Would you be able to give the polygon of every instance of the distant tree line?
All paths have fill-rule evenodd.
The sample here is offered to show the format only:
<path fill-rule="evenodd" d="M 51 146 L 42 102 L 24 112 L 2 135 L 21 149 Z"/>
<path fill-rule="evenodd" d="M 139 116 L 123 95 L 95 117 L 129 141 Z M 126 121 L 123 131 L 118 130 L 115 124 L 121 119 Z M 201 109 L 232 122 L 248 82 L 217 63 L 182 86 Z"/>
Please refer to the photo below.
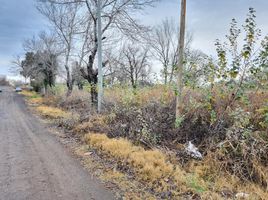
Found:
<path fill-rule="evenodd" d="M 0 74 L 0 85 L 5 86 L 9 85 L 9 83 L 6 77 L 7 76 L 1 76 Z"/>
<path fill-rule="evenodd" d="M 97 29 L 97 1 L 93 0 L 74 1 L 58 0 L 37 0 L 37 10 L 48 19 L 51 25 L 50 33 L 42 33 L 24 42 L 25 54 L 23 58 L 17 57 L 14 62 L 20 74 L 37 86 L 45 88 L 46 92 L 55 85 L 56 76 L 64 79 L 67 87 L 67 97 L 71 94 L 75 85 L 82 90 L 86 83 L 90 85 L 91 93 L 91 101 L 95 106 L 97 102 L 97 89 L 98 73 L 96 63 L 96 58 L 98 46 Z M 102 64 L 104 72 L 104 85 L 111 85 L 119 84 L 128 85 L 134 89 L 142 85 L 150 85 L 154 82 L 160 81 L 164 84 L 174 86 L 177 78 L 175 74 L 178 70 L 179 56 L 179 28 L 173 19 L 165 19 L 160 23 L 153 27 L 144 26 L 134 17 L 135 13 L 139 13 L 149 6 L 153 6 L 158 0 L 142 0 L 128 1 L 115 0 L 102 2 L 102 36 L 104 61 Z M 257 43 L 259 33 L 256 27 L 254 8 L 250 10 L 244 29 L 246 36 L 242 51 L 238 50 L 238 37 L 241 31 L 234 19 L 231 24 L 230 35 L 227 36 L 228 42 L 223 44 L 217 39 L 216 46 L 217 58 L 212 58 L 201 51 L 191 48 L 192 35 L 188 32 L 186 36 L 183 65 L 183 84 L 192 88 L 213 86 L 215 82 L 224 81 L 239 82 L 239 86 L 249 79 L 261 87 L 266 76 L 265 68 L 267 64 L 267 36 L 261 43 L 261 48 L 254 49 Z M 160 63 L 161 67 L 160 74 L 157 74 L 157 81 L 153 80 L 154 67 Z"/>

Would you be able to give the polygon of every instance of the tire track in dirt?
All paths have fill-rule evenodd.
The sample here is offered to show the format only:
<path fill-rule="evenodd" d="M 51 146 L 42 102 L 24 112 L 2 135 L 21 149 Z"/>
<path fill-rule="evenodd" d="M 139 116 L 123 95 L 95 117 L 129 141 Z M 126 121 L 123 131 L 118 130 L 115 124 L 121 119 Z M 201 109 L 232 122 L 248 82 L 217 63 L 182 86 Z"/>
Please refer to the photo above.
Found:
<path fill-rule="evenodd" d="M 29 112 L 21 96 L 15 93 L 9 88 L 5 87 L 0 95 L 0 200 L 53 200 L 84 200 L 88 199 L 105 200 L 114 199 L 113 194 L 98 181 L 88 174 L 79 163 L 57 140 L 54 136 L 47 131 L 45 126 Z"/>

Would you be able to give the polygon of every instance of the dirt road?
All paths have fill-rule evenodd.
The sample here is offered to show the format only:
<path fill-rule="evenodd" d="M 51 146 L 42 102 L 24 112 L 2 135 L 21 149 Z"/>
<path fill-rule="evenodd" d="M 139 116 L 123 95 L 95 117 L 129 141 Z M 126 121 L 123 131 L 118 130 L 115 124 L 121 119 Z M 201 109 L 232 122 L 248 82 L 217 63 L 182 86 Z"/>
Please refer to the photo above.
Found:
<path fill-rule="evenodd" d="M 88 199 L 105 200 L 113 199 L 112 194 L 104 188 L 105 187 L 87 173 L 79 163 L 57 140 L 54 136 L 49 133 L 41 122 L 30 114 L 21 96 L 17 94 L 9 88 L 2 86 L 3 91 L 0 95 L 0 200 L 84 200 Z"/>

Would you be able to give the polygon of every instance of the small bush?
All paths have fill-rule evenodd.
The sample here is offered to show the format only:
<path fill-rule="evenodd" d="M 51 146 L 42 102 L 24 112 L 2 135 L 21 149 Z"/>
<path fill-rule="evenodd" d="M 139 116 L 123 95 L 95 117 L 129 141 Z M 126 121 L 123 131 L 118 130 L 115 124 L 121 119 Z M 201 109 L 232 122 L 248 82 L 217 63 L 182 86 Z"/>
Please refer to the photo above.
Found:
<path fill-rule="evenodd" d="M 57 120 L 57 124 L 61 127 L 63 127 L 69 130 L 71 130 L 79 124 L 80 120 L 80 116 L 77 114 L 72 113 L 70 114 L 69 114 L 62 118 L 60 118 Z"/>
<path fill-rule="evenodd" d="M 92 108 L 90 100 L 90 95 L 89 93 L 84 91 L 80 91 L 74 90 L 70 96 L 66 97 L 66 94 L 62 94 L 58 96 L 58 106 L 66 110 L 72 111 L 78 113 L 81 117 L 81 119 L 85 120 L 89 118 L 92 114 L 95 114 L 93 109 Z"/>
<path fill-rule="evenodd" d="M 107 118 L 106 116 L 98 115 L 94 115 L 89 118 L 89 120 L 79 124 L 75 127 L 74 128 L 74 132 L 80 134 L 84 135 L 85 134 L 89 132 L 108 132 L 109 129 L 107 125 Z"/>

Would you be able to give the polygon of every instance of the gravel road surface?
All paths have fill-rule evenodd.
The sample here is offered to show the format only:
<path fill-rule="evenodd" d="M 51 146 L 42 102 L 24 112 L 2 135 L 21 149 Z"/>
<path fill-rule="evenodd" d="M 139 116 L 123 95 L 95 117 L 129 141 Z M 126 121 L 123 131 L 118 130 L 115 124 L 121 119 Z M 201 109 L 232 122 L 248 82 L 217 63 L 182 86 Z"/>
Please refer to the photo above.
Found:
<path fill-rule="evenodd" d="M 107 189 L 97 180 L 91 177 L 89 173 L 83 169 L 78 160 L 76 160 L 68 150 L 58 142 L 55 136 L 52 135 L 40 121 L 29 112 L 21 96 L 17 94 L 10 88 L 0 86 L 3 91 L 0 95 L 0 200 L 85 200 L 89 199 L 104 200 L 114 199 L 112 193 Z"/>

